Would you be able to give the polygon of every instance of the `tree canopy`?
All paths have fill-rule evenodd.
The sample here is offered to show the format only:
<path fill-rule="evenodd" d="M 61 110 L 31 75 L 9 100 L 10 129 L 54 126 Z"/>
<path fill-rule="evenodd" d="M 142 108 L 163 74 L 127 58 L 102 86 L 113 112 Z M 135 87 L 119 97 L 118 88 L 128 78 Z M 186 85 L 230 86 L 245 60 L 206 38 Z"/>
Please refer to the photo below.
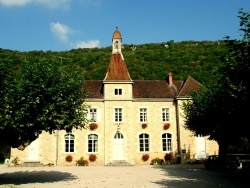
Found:
<path fill-rule="evenodd" d="M 218 65 L 220 64 L 220 60 L 225 56 L 226 50 L 224 40 L 216 41 L 204 41 L 182 41 L 180 42 L 168 41 L 160 43 L 153 43 L 133 45 L 124 44 L 122 50 L 130 75 L 133 80 L 164 80 L 168 72 L 172 71 L 173 79 L 178 80 L 184 80 L 190 75 L 204 85 L 208 82 L 213 82 L 217 80 Z M 62 51 L 58 52 L 54 51 L 35 51 L 23 52 L 0 49 L 0 59 L 5 60 L 11 60 L 17 64 L 22 62 L 26 59 L 31 59 L 37 61 L 42 58 L 45 58 L 49 61 L 59 61 L 64 63 L 71 62 L 79 65 L 85 72 L 85 80 L 103 80 L 105 76 L 110 59 L 110 57 L 112 50 L 111 45 L 110 47 L 96 48 L 73 49 L 68 51 Z"/>
<path fill-rule="evenodd" d="M 0 61 L 0 77 L 1 75 L 0 90 L 0 143 L 21 149 L 22 150 L 34 140 L 37 138 L 41 131 L 45 131 L 51 133 L 56 130 L 66 130 L 70 131 L 73 128 L 84 128 L 86 120 L 85 118 L 86 110 L 86 106 L 84 105 L 85 91 L 83 87 L 84 81 L 84 72 L 79 65 L 67 63 L 67 65 L 60 63 L 62 62 L 49 61 L 46 59 L 42 58 L 39 60 L 25 60 L 19 63 L 11 61 Z"/>
<path fill-rule="evenodd" d="M 236 143 L 238 140 L 243 138 L 250 139 L 250 128 L 246 123 L 248 120 L 248 112 L 247 110 L 250 104 L 250 61 L 250 44 L 249 46 L 250 38 L 250 12 L 246 12 L 242 9 L 239 10 L 240 26 L 240 31 L 242 31 L 242 40 L 231 40 L 229 36 L 227 39 L 226 44 L 228 51 L 218 70 L 219 72 L 219 77 L 218 82 L 211 83 L 203 86 L 199 92 L 192 95 L 192 100 L 188 101 L 184 106 L 186 121 L 185 127 L 196 134 L 201 134 L 205 136 L 209 136 L 212 139 L 217 141 L 220 147 L 219 154 L 224 155 L 228 152 L 228 147 L 232 144 Z"/>

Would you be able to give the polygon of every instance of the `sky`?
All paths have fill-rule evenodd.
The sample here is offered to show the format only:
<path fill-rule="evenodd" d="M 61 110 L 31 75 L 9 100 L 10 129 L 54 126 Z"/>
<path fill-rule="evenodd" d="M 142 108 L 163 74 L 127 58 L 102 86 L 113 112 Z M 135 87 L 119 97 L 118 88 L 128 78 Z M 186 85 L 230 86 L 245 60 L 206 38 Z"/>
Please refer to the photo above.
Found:
<path fill-rule="evenodd" d="M 238 12 L 241 7 L 246 12 L 250 12 L 250 0 L 0 0 L 0 48 L 5 49 L 21 51 L 33 51 L 37 50 L 48 51 L 66 51 L 79 48 L 99 48 L 111 46 L 112 42 L 112 35 L 116 28 L 121 32 L 123 44 L 134 44 L 161 43 L 173 40 L 176 42 L 187 41 L 210 41 L 223 40 L 225 36 L 229 36 L 233 39 L 241 39 L 239 16 Z"/>

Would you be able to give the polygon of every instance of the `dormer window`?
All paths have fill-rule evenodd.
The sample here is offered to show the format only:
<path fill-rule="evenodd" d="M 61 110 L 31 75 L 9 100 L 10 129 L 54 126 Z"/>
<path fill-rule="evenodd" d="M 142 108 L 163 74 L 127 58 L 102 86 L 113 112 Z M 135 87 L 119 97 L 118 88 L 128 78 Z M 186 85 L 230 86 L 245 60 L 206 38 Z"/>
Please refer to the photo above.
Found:
<path fill-rule="evenodd" d="M 115 95 L 122 95 L 122 89 L 118 88 L 120 89 L 115 89 L 114 93 L 115 91 Z"/>

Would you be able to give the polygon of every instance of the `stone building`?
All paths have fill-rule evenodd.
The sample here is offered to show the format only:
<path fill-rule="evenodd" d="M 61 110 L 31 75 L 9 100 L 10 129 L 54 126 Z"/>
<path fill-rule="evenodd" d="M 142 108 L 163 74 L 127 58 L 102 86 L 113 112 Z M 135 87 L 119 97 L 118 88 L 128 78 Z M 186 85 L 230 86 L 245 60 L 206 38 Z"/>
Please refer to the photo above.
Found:
<path fill-rule="evenodd" d="M 183 163 L 191 159 L 202 159 L 209 155 L 218 153 L 218 147 L 217 143 L 202 136 L 196 137 L 189 131 L 184 128 L 183 112 L 181 106 L 184 101 L 190 98 L 190 92 L 197 91 L 200 87 L 200 83 L 190 76 L 185 81 L 175 80 L 170 72 L 165 80 L 132 80 L 129 74 L 122 52 L 122 37 L 117 28 L 112 35 L 112 51 L 109 65 L 103 80 L 85 80 L 85 87 L 89 90 L 85 101 L 89 108 L 88 118 L 90 128 L 85 130 L 73 130 L 72 132 L 58 131 L 51 135 L 48 133 L 44 132 L 23 151 L 12 149 L 11 154 L 13 157 L 18 156 L 20 163 L 31 161 L 38 161 L 44 164 L 52 163 L 56 165 L 76 165 L 76 161 L 82 157 L 88 161 L 90 154 L 95 154 L 97 158 L 95 162 L 90 162 L 90 165 L 108 165 L 123 161 L 128 164 L 135 165 L 150 164 L 151 160 L 155 158 L 164 159 L 165 153 L 171 153 L 173 157 L 172 162 L 179 162 Z M 141 159 L 144 154 L 148 154 L 149 158 L 146 162 Z M 64 159 L 69 155 L 73 157 L 72 162 L 68 162 Z"/>

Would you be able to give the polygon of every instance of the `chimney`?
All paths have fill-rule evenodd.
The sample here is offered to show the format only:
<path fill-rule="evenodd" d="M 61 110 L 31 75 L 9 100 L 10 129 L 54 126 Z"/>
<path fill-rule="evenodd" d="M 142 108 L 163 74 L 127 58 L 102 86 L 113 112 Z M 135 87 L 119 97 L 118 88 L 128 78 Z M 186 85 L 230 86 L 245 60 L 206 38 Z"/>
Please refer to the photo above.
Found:
<path fill-rule="evenodd" d="M 172 78 L 172 73 L 170 71 L 167 76 L 167 82 L 169 85 L 173 85 Z"/>

